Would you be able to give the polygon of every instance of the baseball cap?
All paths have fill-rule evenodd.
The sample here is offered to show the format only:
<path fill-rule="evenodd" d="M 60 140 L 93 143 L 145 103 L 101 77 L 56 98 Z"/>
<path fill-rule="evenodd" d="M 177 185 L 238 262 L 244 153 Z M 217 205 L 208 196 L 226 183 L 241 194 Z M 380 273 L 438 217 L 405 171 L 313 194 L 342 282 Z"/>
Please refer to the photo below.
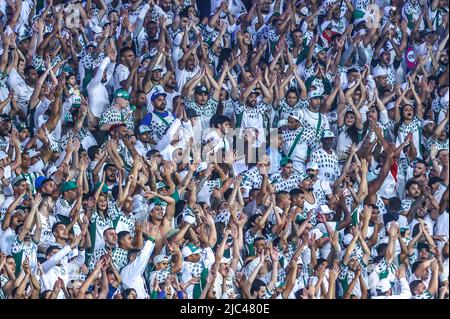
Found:
<path fill-rule="evenodd" d="M 110 126 L 109 131 L 110 132 L 114 131 L 117 128 L 122 126 L 126 126 L 126 124 L 122 122 L 117 122 L 119 123 L 115 123 Z"/>
<path fill-rule="evenodd" d="M 419 251 L 423 249 L 425 249 L 429 251 L 430 250 L 430 246 L 426 243 L 418 243 L 417 248 Z"/>
<path fill-rule="evenodd" d="M 424 127 L 429 124 L 436 123 L 434 121 L 430 120 L 424 120 L 422 123 L 422 127 Z"/>
<path fill-rule="evenodd" d="M 90 46 L 93 46 L 95 49 L 97 46 L 97 42 L 93 41 L 91 41 L 86 44 L 86 48 Z"/>
<path fill-rule="evenodd" d="M 22 176 L 19 176 L 15 177 L 13 180 L 12 178 L 11 185 L 14 186 L 18 186 L 22 181 L 26 181 L 26 178 Z"/>
<path fill-rule="evenodd" d="M 306 16 L 310 14 L 310 11 L 308 7 L 305 6 L 300 9 L 300 13 L 305 16 Z"/>
<path fill-rule="evenodd" d="M 322 139 L 329 138 L 333 138 L 335 137 L 334 133 L 330 130 L 324 130 L 322 135 Z"/>
<path fill-rule="evenodd" d="M 326 49 L 325 48 L 321 46 L 317 45 L 314 49 L 314 55 L 316 55 L 322 51 Z"/>
<path fill-rule="evenodd" d="M 122 89 L 117 89 L 114 93 L 114 95 L 113 93 L 114 98 L 123 98 L 128 100 L 130 99 L 130 95 L 128 91 L 124 89 L 120 88 Z"/>
<path fill-rule="evenodd" d="M 168 263 L 169 259 L 168 256 L 164 255 L 158 255 L 154 257 L 153 261 L 154 265 L 156 265 L 163 261 L 167 261 Z"/>
<path fill-rule="evenodd" d="M 311 91 L 308 94 L 308 98 L 322 98 L 323 96 L 319 91 L 315 90 Z"/>
<path fill-rule="evenodd" d="M 201 162 L 198 167 L 196 171 L 196 172 L 200 172 L 207 169 L 208 165 L 208 163 L 206 162 Z"/>
<path fill-rule="evenodd" d="M 52 176 L 57 170 L 58 172 L 58 167 L 56 165 L 52 165 L 52 166 L 48 168 L 47 172 L 47 176 Z"/>
<path fill-rule="evenodd" d="M 373 69 L 372 76 L 375 77 L 382 76 L 386 76 L 387 74 L 387 69 L 379 66 L 377 66 L 377 67 Z"/>
<path fill-rule="evenodd" d="M 180 230 L 181 229 L 175 228 L 173 229 L 172 229 L 168 232 L 166 237 L 167 237 L 168 240 L 172 237 L 176 235 Z"/>
<path fill-rule="evenodd" d="M 434 184 L 436 183 L 440 183 L 444 181 L 443 179 L 437 176 L 433 176 L 429 179 L 428 183 L 428 187 L 429 185 L 430 187 Z"/>
<path fill-rule="evenodd" d="M 322 205 L 321 204 L 320 209 L 323 214 L 332 214 L 335 212 L 331 210 L 328 205 Z"/>
<path fill-rule="evenodd" d="M 280 166 L 285 166 L 288 162 L 290 159 L 289 157 L 283 157 L 280 161 Z"/>
<path fill-rule="evenodd" d="M 162 92 L 156 92 L 152 94 L 151 98 L 151 102 L 154 102 L 157 98 L 161 96 L 166 97 L 167 97 L 167 94 Z"/>
<path fill-rule="evenodd" d="M 105 184 L 104 184 L 101 191 L 103 193 L 108 193 L 108 186 Z M 101 182 L 97 182 L 94 186 L 94 191 L 97 191 L 101 184 Z"/>
<path fill-rule="evenodd" d="M 63 192 L 71 190 L 78 188 L 78 185 L 73 181 L 70 181 L 63 183 L 61 187 L 61 193 L 65 193 Z"/>
<path fill-rule="evenodd" d="M 280 128 L 287 125 L 288 124 L 288 120 L 287 119 L 283 119 L 278 121 L 277 128 Z"/>
<path fill-rule="evenodd" d="M 208 94 L 209 92 L 208 88 L 206 86 L 202 85 L 198 86 L 195 89 L 195 94 L 200 94 L 204 93 Z"/>
<path fill-rule="evenodd" d="M 26 123 L 22 122 L 20 122 L 16 125 L 16 130 L 17 128 L 18 132 L 22 132 L 23 130 L 28 129 L 28 125 L 27 127 Z"/>
<path fill-rule="evenodd" d="M 167 188 L 165 189 L 170 188 L 162 182 L 157 182 L 156 185 L 157 190 L 159 190 L 163 188 Z"/>
<path fill-rule="evenodd" d="M 420 32 L 420 35 L 423 37 L 433 33 L 435 33 L 435 31 L 429 28 L 428 28 L 424 29 L 424 30 Z"/>
<path fill-rule="evenodd" d="M 195 254 L 199 254 L 202 250 L 190 243 L 183 247 L 182 252 L 183 258 L 185 258 L 191 255 Z"/>
<path fill-rule="evenodd" d="M 164 70 L 163 69 L 161 66 L 157 65 L 155 65 L 152 70 L 152 71 L 156 71 L 159 70 L 160 72 Z"/>
<path fill-rule="evenodd" d="M 310 170 L 308 169 L 314 170 L 318 170 L 319 168 L 318 164 L 314 162 L 310 161 L 311 162 L 308 162 L 306 166 L 306 170 Z"/>
<path fill-rule="evenodd" d="M 300 121 L 300 119 L 299 112 L 291 112 L 288 117 L 290 117 L 298 121 Z"/>
<path fill-rule="evenodd" d="M 27 152 L 27 154 L 30 158 L 40 155 L 40 152 L 38 151 L 33 148 L 34 149 L 29 149 Z"/>
<path fill-rule="evenodd" d="M 150 128 L 146 125 L 140 125 L 138 128 L 138 130 L 139 134 L 143 134 L 147 132 L 150 132 Z"/>
<path fill-rule="evenodd" d="M 311 177 L 309 175 L 305 173 L 301 173 L 300 176 L 300 182 L 302 182 Z"/>

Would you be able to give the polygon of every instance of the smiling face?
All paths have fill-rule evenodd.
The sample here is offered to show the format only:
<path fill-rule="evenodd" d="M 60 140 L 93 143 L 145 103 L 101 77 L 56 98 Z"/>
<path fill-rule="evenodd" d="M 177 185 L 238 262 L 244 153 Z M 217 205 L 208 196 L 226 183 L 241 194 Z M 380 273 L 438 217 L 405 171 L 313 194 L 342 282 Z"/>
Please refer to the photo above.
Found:
<path fill-rule="evenodd" d="M 129 249 L 133 248 L 133 239 L 131 235 L 129 234 L 128 234 L 123 237 L 122 237 L 120 241 L 119 246 L 125 250 L 129 250 Z"/>
<path fill-rule="evenodd" d="M 164 216 L 164 211 L 162 207 L 158 205 L 154 207 L 150 213 L 150 216 L 152 220 L 158 222 L 162 221 L 162 220 Z"/>
<path fill-rule="evenodd" d="M 246 103 L 246 105 L 251 107 L 255 107 L 257 103 L 257 95 L 255 93 L 251 93 L 248 97 Z"/>
<path fill-rule="evenodd" d="M 124 51 L 121 57 L 122 57 L 122 61 L 125 65 L 129 67 L 133 64 L 135 59 L 135 55 L 133 51 L 131 50 L 128 50 Z"/>
<path fill-rule="evenodd" d="M 104 173 L 106 174 L 106 181 L 112 183 L 116 182 L 117 170 L 117 168 L 111 166 L 107 168 Z"/>
<path fill-rule="evenodd" d="M 58 239 L 62 239 L 67 240 L 69 237 L 69 233 L 65 225 L 61 224 L 59 225 L 58 225 L 53 233 L 54 237 Z"/>
<path fill-rule="evenodd" d="M 344 122 L 347 127 L 350 127 L 354 125 L 355 123 L 355 117 L 354 113 L 349 112 L 347 113 L 346 113 L 345 117 Z"/>

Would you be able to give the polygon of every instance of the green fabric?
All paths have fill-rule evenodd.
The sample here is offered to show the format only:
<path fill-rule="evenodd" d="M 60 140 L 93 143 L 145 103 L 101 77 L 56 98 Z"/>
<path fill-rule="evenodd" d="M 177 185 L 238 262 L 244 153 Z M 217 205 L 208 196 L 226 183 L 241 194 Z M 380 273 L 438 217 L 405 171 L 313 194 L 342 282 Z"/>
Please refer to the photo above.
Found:
<path fill-rule="evenodd" d="M 113 93 L 113 97 L 116 98 L 122 98 L 127 99 L 129 100 L 131 96 L 130 95 L 128 91 L 122 88 L 119 89 L 118 89 Z"/>
<path fill-rule="evenodd" d="M 92 252 L 94 251 L 96 235 L 96 223 L 90 223 L 90 228 L 89 226 L 91 241 L 91 248 L 90 248 Z"/>
<path fill-rule="evenodd" d="M 82 88 L 82 92 L 84 96 L 88 96 L 87 87 L 87 86 L 91 81 L 93 78 L 93 69 L 90 69 L 86 68 L 85 71 L 85 75 L 83 79 Z"/>
<path fill-rule="evenodd" d="M 61 193 L 62 193 L 66 191 L 78 188 L 78 184 L 77 186 L 76 182 L 72 181 L 68 181 L 68 182 L 63 183 L 61 187 Z"/>
<path fill-rule="evenodd" d="M 240 112 L 242 113 L 236 114 L 236 128 L 240 128 L 241 126 L 244 112 Z"/>
<path fill-rule="evenodd" d="M 193 299 L 199 299 L 202 293 L 202 291 L 207 281 L 207 277 L 209 272 L 207 268 L 204 268 L 200 276 L 200 282 L 196 284 L 195 284 L 193 292 Z"/>
<path fill-rule="evenodd" d="M 166 118 L 164 118 L 159 114 L 155 112 L 152 114 L 154 114 L 159 118 L 160 118 L 161 121 L 168 127 L 171 125 L 164 119 Z"/>
<path fill-rule="evenodd" d="M 174 194 L 173 192 L 171 196 L 175 201 L 177 204 L 180 200 L 180 195 L 177 188 L 175 188 Z"/>
<path fill-rule="evenodd" d="M 12 253 L 12 256 L 14 260 L 16 265 L 15 272 L 15 276 L 18 277 L 21 271 L 22 263 L 23 253 L 24 251 L 22 250 L 18 253 Z"/>

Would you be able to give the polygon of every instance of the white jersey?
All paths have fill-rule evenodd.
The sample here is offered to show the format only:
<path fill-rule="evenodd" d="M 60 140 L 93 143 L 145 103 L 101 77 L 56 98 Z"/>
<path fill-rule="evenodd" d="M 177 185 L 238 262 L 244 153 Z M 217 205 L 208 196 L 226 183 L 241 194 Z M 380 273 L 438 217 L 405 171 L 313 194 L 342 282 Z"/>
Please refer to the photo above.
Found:
<path fill-rule="evenodd" d="M 313 152 L 311 155 L 310 161 L 318 164 L 319 168 L 319 178 L 333 183 L 337 180 L 340 175 L 339 165 L 337 156 L 335 152 L 331 149 L 331 154 L 327 152 L 322 148 Z"/>

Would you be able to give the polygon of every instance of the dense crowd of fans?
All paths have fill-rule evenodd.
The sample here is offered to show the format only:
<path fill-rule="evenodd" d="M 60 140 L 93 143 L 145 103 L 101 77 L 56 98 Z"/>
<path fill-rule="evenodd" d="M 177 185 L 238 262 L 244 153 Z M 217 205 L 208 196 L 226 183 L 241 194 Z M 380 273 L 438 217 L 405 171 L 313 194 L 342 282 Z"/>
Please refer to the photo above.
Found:
<path fill-rule="evenodd" d="M 0 0 L 0 299 L 443 299 L 449 299 L 449 216 L 448 212 L 449 154 L 449 82 L 448 57 L 449 17 L 448 0 L 92 0 L 77 1 L 45 0 Z"/>

